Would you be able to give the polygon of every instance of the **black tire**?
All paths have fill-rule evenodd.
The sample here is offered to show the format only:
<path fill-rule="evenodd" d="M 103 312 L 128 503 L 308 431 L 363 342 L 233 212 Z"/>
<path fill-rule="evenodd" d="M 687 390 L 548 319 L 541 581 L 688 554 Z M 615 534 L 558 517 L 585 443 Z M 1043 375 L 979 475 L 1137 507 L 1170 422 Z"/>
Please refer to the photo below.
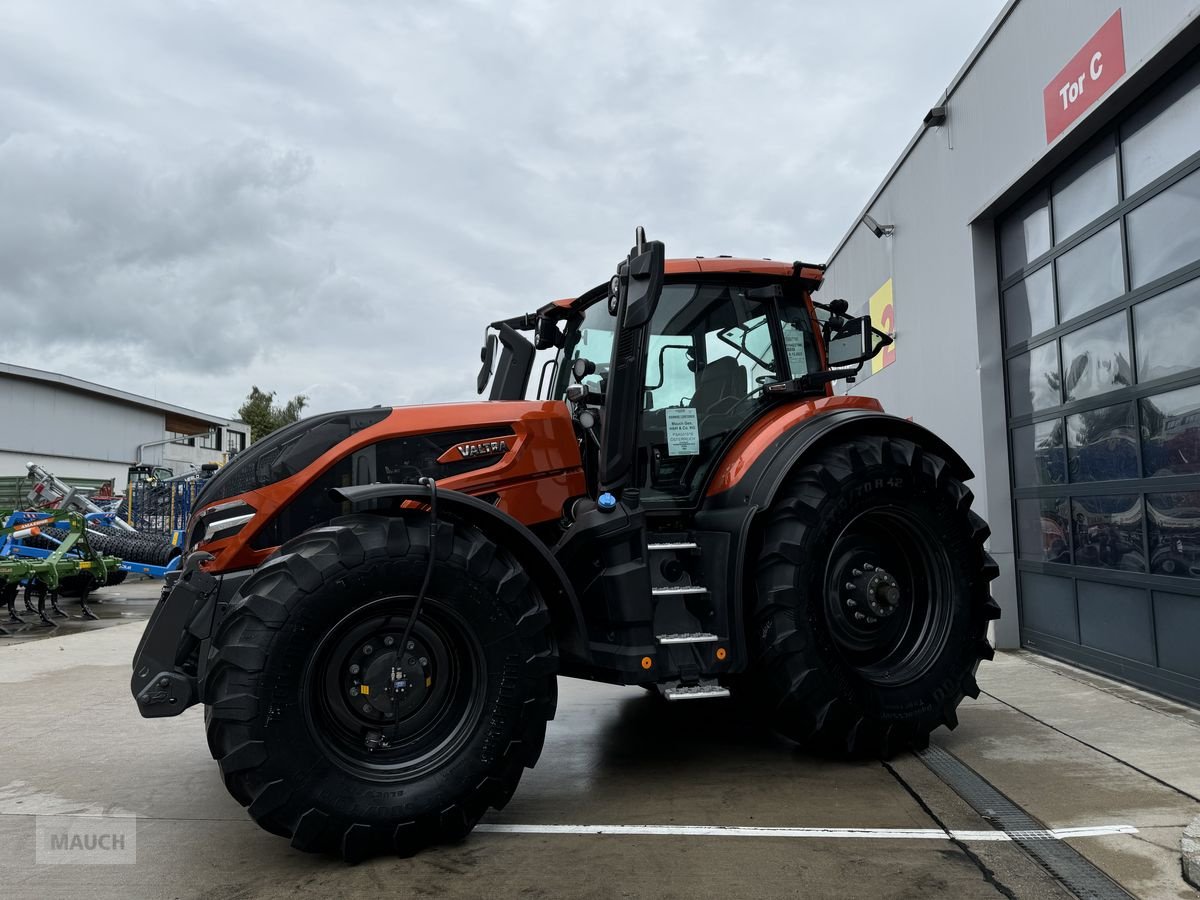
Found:
<path fill-rule="evenodd" d="M 887 757 L 902 749 L 925 747 L 934 728 L 957 726 L 956 709 L 964 696 L 979 696 L 974 674 L 981 659 L 992 659 L 993 651 L 986 638 L 988 623 L 1000 615 L 987 587 L 998 571 L 983 547 L 989 528 L 970 508 L 973 496 L 943 459 L 905 439 L 866 436 L 823 448 L 791 475 L 766 516 L 749 615 L 749 640 L 755 653 L 749 687 L 775 730 L 820 753 L 855 757 Z"/>
<path fill-rule="evenodd" d="M 402 632 L 426 569 L 429 549 L 428 516 L 416 514 L 398 519 L 356 514 L 298 535 L 258 569 L 241 588 L 213 637 L 204 687 L 208 741 L 228 789 L 259 825 L 306 851 L 335 853 L 352 862 L 381 853 L 411 854 L 426 846 L 464 838 L 488 807 L 502 808 L 513 794 L 525 768 L 535 765 L 555 709 L 557 660 L 546 605 L 516 560 L 469 525 L 442 521 L 437 540 L 437 562 L 412 636 L 420 645 L 422 671 L 441 675 L 414 678 L 407 688 L 430 700 L 400 717 L 395 700 L 381 701 L 398 723 L 428 722 L 400 749 L 365 749 L 381 712 L 353 708 L 369 706 L 345 672 L 373 671 L 386 658 L 388 691 L 402 661 L 384 634 Z M 367 644 L 381 648 L 378 657 L 363 657 Z M 380 701 L 379 681 L 370 699 Z"/>

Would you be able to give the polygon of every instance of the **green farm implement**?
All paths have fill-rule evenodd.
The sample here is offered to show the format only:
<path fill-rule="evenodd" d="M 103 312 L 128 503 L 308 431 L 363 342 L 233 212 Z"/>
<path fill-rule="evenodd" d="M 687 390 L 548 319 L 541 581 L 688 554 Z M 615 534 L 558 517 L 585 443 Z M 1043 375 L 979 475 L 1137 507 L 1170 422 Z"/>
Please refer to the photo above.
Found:
<path fill-rule="evenodd" d="M 29 624 L 16 613 L 16 600 L 23 587 L 26 612 L 38 615 L 41 626 L 54 627 L 52 616 L 62 618 L 70 617 L 58 606 L 58 597 L 66 588 L 78 593 L 83 618 L 98 618 L 86 603 L 91 589 L 104 585 L 120 563 L 118 558 L 96 552 L 90 547 L 84 515 L 70 511 L 59 511 L 43 516 L 15 511 L 0 518 L 0 600 L 7 607 L 8 617 L 0 626 L 0 635 L 13 634 L 11 626 L 25 626 Z M 44 529 L 65 527 L 65 535 L 48 550 L 26 546 L 26 539 L 38 537 Z M 48 598 L 52 612 L 45 612 Z"/>

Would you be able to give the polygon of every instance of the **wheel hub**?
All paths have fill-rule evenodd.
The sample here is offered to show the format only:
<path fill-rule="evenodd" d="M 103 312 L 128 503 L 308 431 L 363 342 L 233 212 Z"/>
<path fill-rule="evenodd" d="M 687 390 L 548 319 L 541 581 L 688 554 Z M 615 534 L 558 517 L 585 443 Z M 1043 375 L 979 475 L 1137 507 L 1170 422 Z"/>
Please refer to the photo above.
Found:
<path fill-rule="evenodd" d="M 368 638 L 356 646 L 347 657 L 342 680 L 346 702 L 355 716 L 372 724 L 393 724 L 419 710 L 434 686 L 429 652 L 419 640 L 410 638 L 403 650 L 399 645 L 404 635 L 398 631 L 382 633 Z"/>
<path fill-rule="evenodd" d="M 844 605 L 856 622 L 872 625 L 896 612 L 901 605 L 902 595 L 896 578 L 882 568 L 870 563 L 864 563 L 852 569 L 844 585 Z"/>

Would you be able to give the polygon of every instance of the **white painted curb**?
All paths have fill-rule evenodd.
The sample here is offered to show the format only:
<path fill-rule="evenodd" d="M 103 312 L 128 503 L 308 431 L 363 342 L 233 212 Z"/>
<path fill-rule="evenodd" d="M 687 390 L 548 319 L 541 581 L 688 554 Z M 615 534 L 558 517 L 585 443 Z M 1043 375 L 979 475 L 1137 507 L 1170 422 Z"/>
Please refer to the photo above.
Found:
<path fill-rule="evenodd" d="M 1184 879 L 1194 887 L 1200 889 L 1200 817 L 1196 817 L 1184 831 L 1181 838 L 1182 869 Z"/>

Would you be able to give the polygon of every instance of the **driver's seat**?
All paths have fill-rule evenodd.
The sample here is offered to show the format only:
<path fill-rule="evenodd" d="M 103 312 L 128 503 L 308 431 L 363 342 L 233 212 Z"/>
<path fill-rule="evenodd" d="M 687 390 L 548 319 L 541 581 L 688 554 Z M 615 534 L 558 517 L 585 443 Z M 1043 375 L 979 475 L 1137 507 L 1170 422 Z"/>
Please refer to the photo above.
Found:
<path fill-rule="evenodd" d="M 712 416 L 721 416 L 730 413 L 748 393 L 747 370 L 732 357 L 725 356 L 714 360 L 703 367 L 698 374 L 696 390 L 688 405 L 697 409 L 700 415 L 700 429 L 702 437 L 705 433 L 704 422 Z"/>

